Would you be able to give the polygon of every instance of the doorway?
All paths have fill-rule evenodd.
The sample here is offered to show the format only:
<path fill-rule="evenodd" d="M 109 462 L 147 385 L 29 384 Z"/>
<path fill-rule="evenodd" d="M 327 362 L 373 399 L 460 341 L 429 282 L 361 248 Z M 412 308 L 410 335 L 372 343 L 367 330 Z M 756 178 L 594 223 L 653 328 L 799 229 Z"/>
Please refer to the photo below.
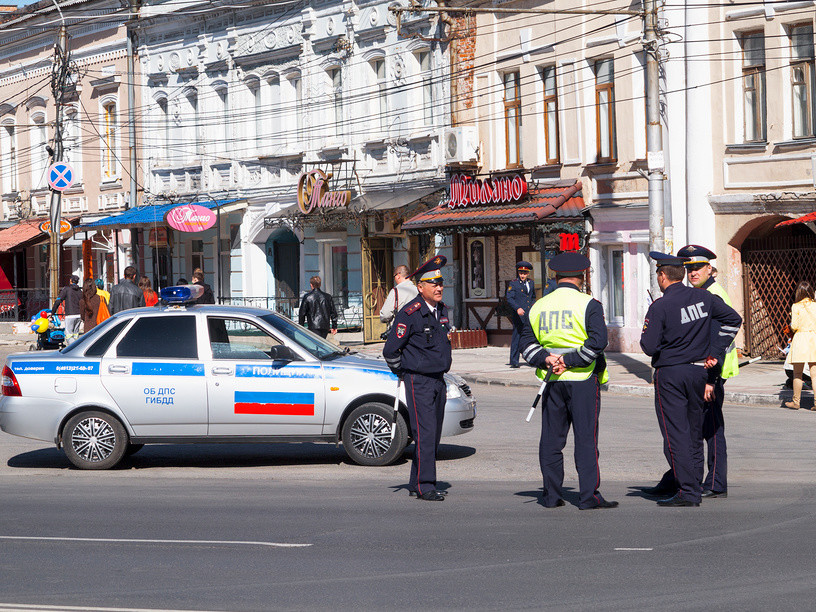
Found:
<path fill-rule="evenodd" d="M 361 239 L 362 255 L 363 328 L 364 333 L 363 342 L 380 342 L 380 334 L 386 330 L 386 324 L 380 321 L 379 314 L 388 292 L 389 283 L 393 275 L 393 261 L 392 242 L 390 238 L 365 238 Z"/>

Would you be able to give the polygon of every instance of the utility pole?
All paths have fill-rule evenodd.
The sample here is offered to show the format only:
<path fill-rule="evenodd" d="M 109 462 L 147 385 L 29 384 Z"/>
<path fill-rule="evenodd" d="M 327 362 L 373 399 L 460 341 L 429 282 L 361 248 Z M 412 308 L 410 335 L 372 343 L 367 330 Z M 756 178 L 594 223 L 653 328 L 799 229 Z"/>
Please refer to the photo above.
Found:
<path fill-rule="evenodd" d="M 52 162 L 62 161 L 64 151 L 62 135 L 63 109 L 65 86 L 68 74 L 69 58 L 67 47 L 67 29 L 64 23 L 60 27 L 55 52 L 54 63 L 52 69 L 52 92 L 55 103 L 55 128 L 54 151 L 52 158 Z M 60 258 L 61 192 L 52 189 L 50 205 L 50 295 L 52 304 L 59 294 Z"/>
<path fill-rule="evenodd" d="M 647 120 L 647 156 L 648 178 L 649 228 L 649 240 L 650 250 L 663 252 L 665 247 L 664 230 L 665 226 L 664 207 L 664 171 L 665 167 L 663 147 L 662 128 L 660 112 L 658 28 L 657 17 L 657 0 L 645 0 L 644 52 L 646 56 L 646 92 Z M 651 295 L 655 299 L 661 294 L 655 274 L 653 272 L 650 276 Z M 650 268 L 655 272 L 655 266 L 653 261 Z"/>

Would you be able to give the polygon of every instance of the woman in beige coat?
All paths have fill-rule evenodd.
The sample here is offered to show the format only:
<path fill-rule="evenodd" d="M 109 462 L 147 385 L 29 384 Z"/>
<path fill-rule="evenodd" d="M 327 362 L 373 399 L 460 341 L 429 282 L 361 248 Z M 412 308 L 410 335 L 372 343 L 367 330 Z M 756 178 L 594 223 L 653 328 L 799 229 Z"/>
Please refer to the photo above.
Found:
<path fill-rule="evenodd" d="M 786 407 L 797 410 L 800 408 L 800 402 L 803 385 L 803 374 L 806 363 L 810 365 L 811 385 L 816 379 L 816 301 L 814 301 L 814 289 L 807 281 L 803 281 L 798 284 L 795 295 L 795 302 L 792 307 L 791 328 L 795 333 L 790 348 L 789 356 L 793 369 L 793 401 L 784 403 Z M 816 405 L 810 409 L 816 411 Z"/>

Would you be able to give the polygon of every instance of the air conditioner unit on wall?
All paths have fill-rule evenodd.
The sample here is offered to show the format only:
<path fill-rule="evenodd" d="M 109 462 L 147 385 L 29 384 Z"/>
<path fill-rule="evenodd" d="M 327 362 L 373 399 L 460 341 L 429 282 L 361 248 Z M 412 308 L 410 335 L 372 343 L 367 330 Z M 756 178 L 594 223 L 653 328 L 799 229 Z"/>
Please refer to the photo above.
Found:
<path fill-rule="evenodd" d="M 457 127 L 446 128 L 444 136 L 444 150 L 446 163 L 450 164 L 461 163 L 469 163 L 478 161 L 478 151 L 479 147 L 478 132 L 476 126 L 455 126 Z"/>

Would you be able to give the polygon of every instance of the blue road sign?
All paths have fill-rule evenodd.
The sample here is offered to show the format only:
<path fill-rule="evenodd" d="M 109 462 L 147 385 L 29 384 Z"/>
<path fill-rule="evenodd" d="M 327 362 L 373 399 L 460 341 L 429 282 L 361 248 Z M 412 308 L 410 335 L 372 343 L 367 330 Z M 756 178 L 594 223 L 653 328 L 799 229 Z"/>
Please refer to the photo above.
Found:
<path fill-rule="evenodd" d="M 63 162 L 55 162 L 50 166 L 48 174 L 48 183 L 51 188 L 57 191 L 62 192 L 70 188 L 74 181 L 74 171 L 70 164 Z"/>

